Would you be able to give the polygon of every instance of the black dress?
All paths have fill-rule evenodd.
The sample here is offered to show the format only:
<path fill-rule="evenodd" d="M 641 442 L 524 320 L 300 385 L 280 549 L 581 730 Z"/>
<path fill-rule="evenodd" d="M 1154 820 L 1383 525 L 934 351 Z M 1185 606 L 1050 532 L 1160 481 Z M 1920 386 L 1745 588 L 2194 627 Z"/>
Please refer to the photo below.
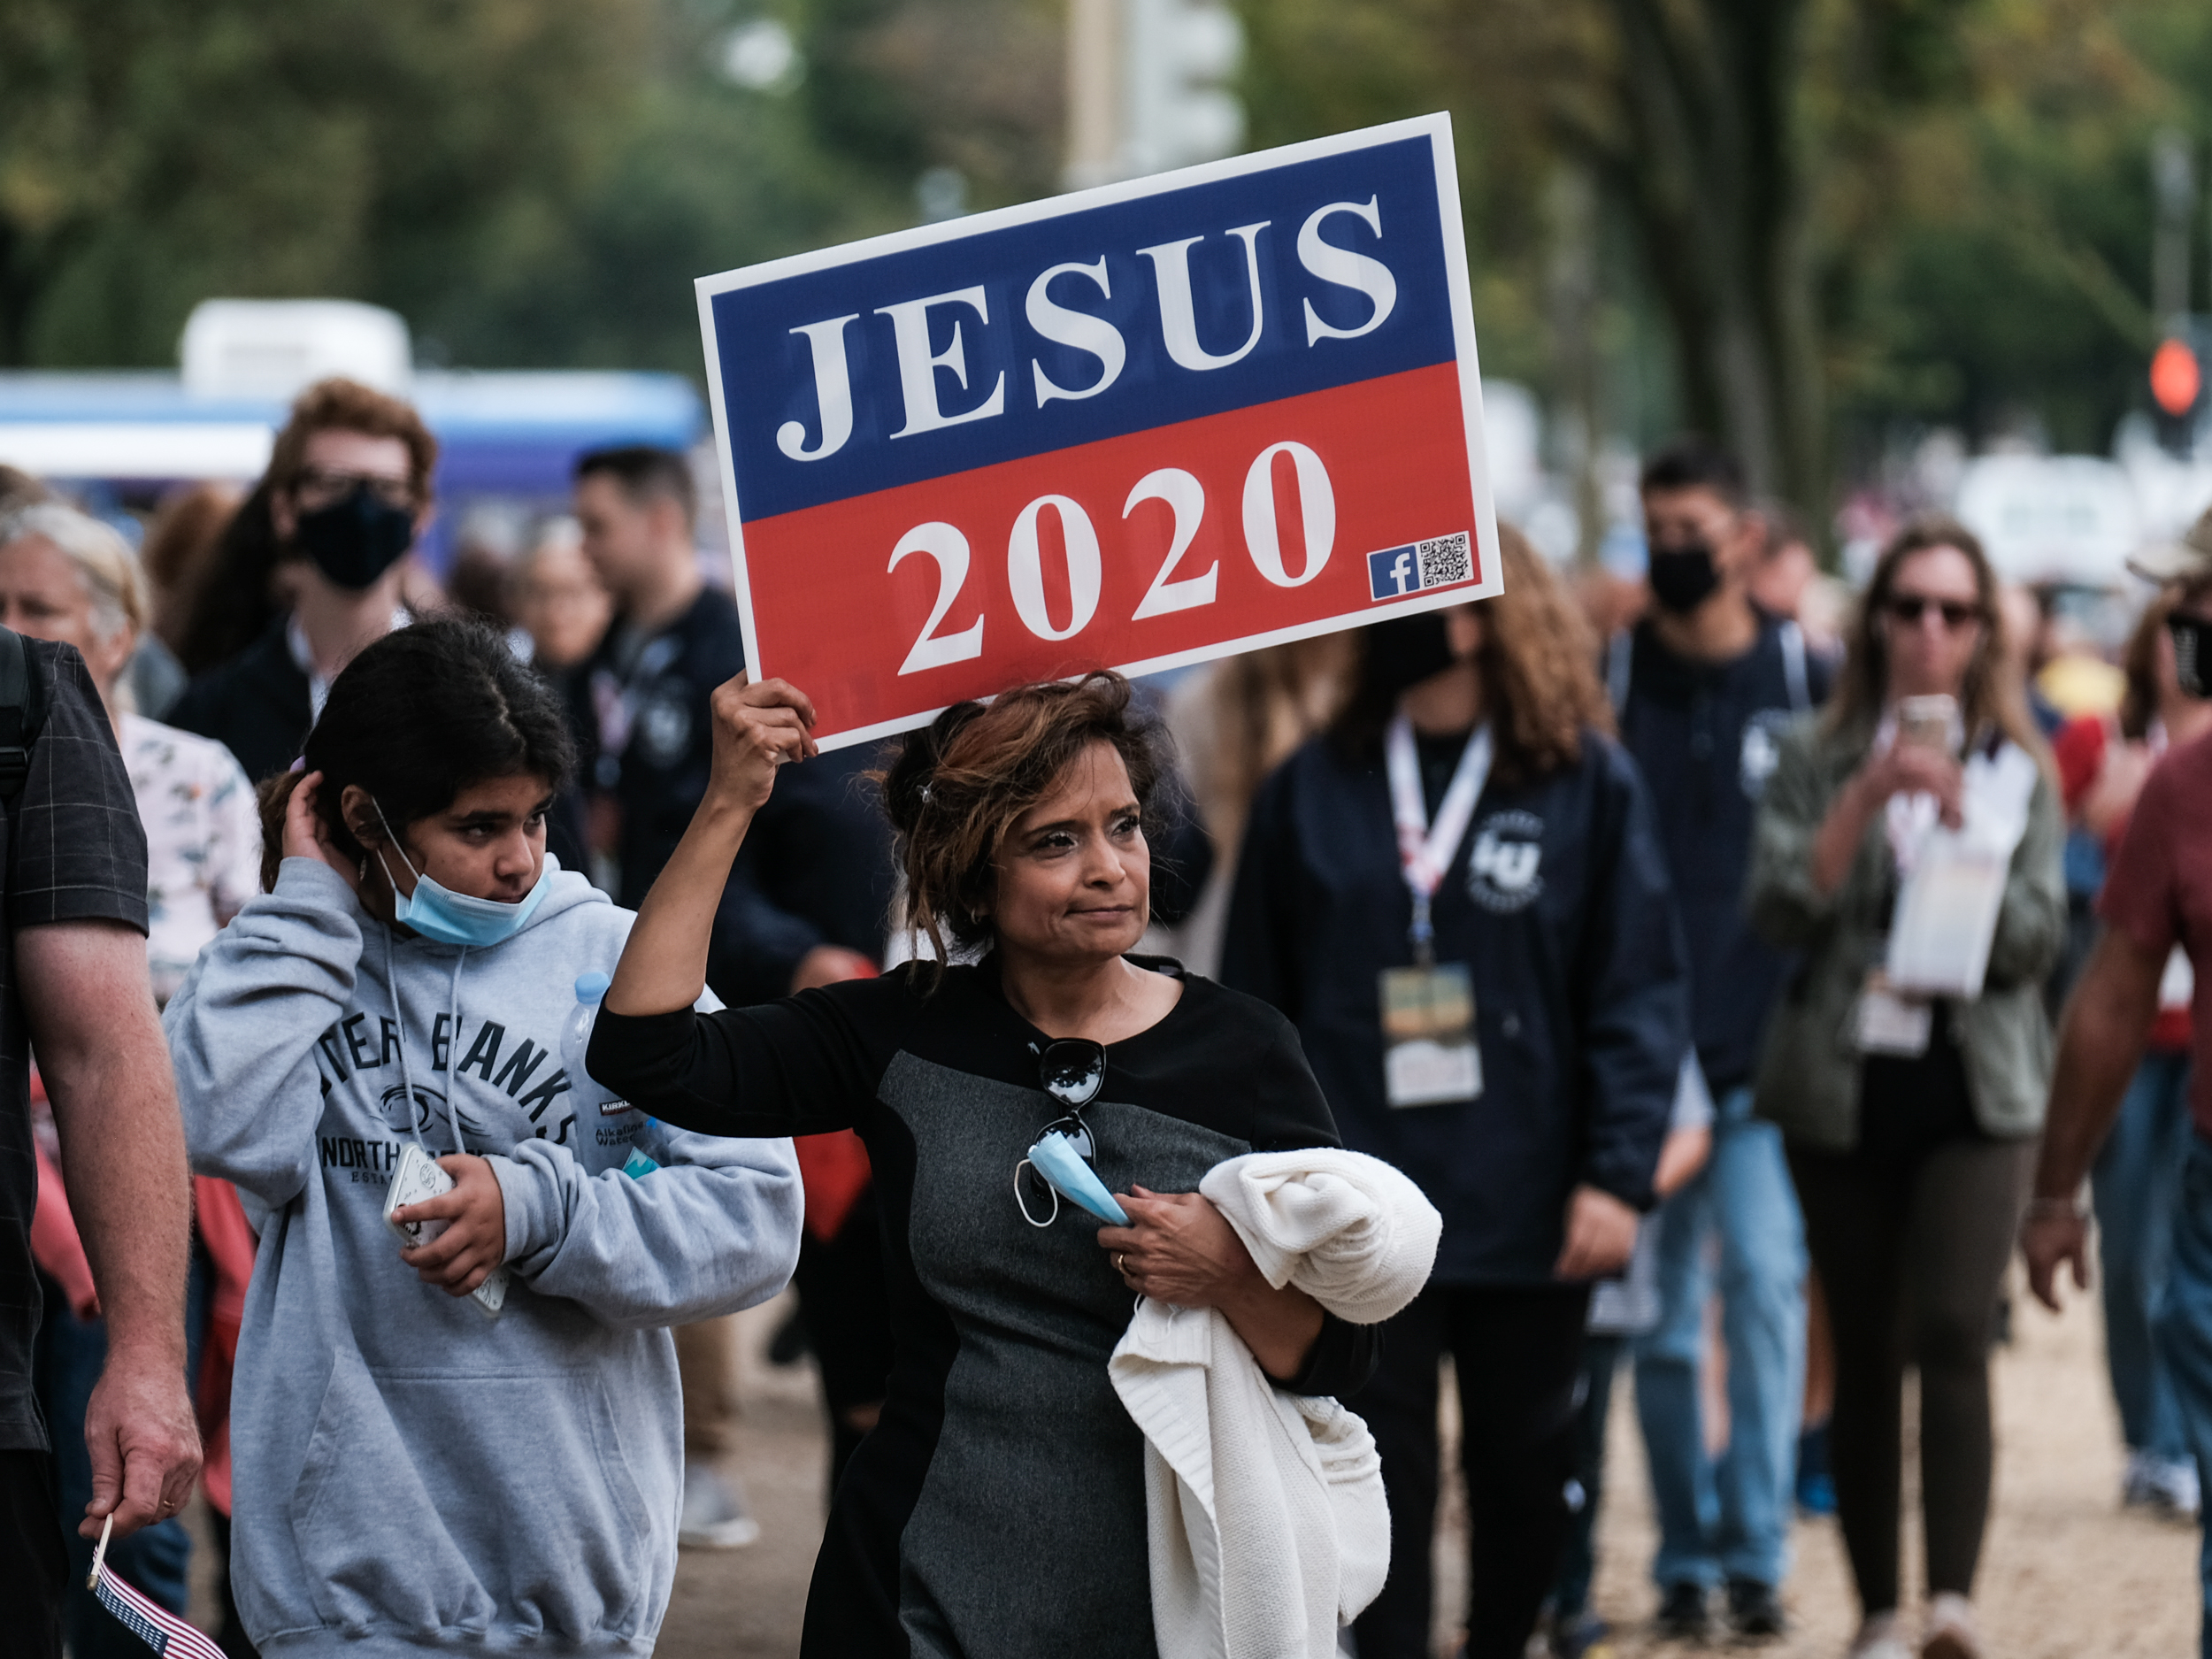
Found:
<path fill-rule="evenodd" d="M 1033 1229 L 1016 1205 L 1015 1168 L 1041 1129 L 1064 1110 L 1038 1086 L 1037 1053 L 1048 1039 L 1010 1008 L 991 961 L 949 969 L 933 991 L 928 970 L 911 964 L 879 980 L 841 983 L 760 1007 L 639 1018 L 600 1015 L 588 1058 L 594 1077 L 658 1118 L 708 1134 L 780 1136 L 856 1127 L 867 1144 L 880 1198 L 895 1358 L 883 1414 L 839 1485 L 810 1591 L 801 1653 L 807 1659 L 871 1659 L 874 1655 L 1020 1659 L 1078 1648 L 1090 1659 L 1156 1659 L 1148 1585 L 1141 1438 L 1111 1388 L 1106 1363 L 1133 1312 L 1133 1297 L 1094 1240 L 1100 1223 L 1064 1202 L 1052 1226 Z M 1100 1177 L 1111 1190 L 1191 1191 L 1215 1164 L 1248 1152 L 1340 1144 L 1291 1026 L 1267 1006 L 1155 958 L 1144 961 L 1184 979 L 1178 1005 L 1155 1026 L 1110 1048 L 1102 1094 L 1087 1110 Z M 1327 1318 L 1294 1392 L 1348 1393 L 1372 1370 L 1373 1333 Z"/>

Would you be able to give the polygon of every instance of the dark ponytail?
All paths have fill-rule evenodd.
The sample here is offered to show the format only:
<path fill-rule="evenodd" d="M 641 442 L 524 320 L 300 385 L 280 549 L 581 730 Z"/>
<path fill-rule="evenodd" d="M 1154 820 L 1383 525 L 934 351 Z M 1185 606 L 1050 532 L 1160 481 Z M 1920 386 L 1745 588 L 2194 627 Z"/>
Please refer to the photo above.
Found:
<path fill-rule="evenodd" d="M 471 618 L 439 618 L 401 628 L 365 648 L 334 680 L 297 771 L 267 779 L 257 791 L 262 818 L 265 885 L 272 887 L 281 851 L 286 806 L 300 777 L 321 772 L 315 808 L 334 845 L 348 859 L 364 859 L 367 850 L 343 821 L 341 801 L 348 785 L 358 785 L 376 800 L 394 833 L 447 809 L 465 788 L 488 780 L 525 775 L 542 778 L 550 790 L 561 788 L 574 766 L 574 749 L 563 710 L 549 686 L 514 657 L 503 634 Z"/>

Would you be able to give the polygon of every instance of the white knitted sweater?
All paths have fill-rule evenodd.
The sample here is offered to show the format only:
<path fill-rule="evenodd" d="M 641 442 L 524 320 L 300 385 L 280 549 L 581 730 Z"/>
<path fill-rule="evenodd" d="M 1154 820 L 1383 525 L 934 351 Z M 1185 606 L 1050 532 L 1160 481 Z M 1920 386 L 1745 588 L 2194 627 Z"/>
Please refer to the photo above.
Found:
<path fill-rule="evenodd" d="M 1222 1314 L 1211 1310 L 1179 1310 L 1145 1299 L 1109 1363 L 1123 1404 L 1145 1435 L 1150 1582 L 1156 1641 L 1163 1659 L 1327 1659 L 1337 1651 L 1337 1632 L 1379 1594 L 1388 1569 L 1390 1525 L 1374 1443 L 1363 1420 L 1333 1399 L 1296 1397 L 1274 1389 Z M 1209 1172 L 1199 1188 L 1227 1217 L 1271 1286 L 1296 1285 L 1336 1316 L 1356 1324 L 1379 1323 L 1407 1306 L 1428 1279 L 1441 1232 L 1440 1217 L 1412 1182 L 1393 1167 L 1359 1153 L 1318 1148 L 1232 1158 Z"/>

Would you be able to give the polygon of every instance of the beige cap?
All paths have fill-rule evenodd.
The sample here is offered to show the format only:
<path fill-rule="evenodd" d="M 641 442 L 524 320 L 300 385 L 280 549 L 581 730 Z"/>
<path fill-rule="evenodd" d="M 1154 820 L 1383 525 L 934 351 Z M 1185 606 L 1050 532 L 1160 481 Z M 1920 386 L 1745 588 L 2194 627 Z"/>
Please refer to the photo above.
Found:
<path fill-rule="evenodd" d="M 2212 574 L 2212 509 L 2206 511 L 2179 541 L 2163 543 L 2148 548 L 2127 559 L 2128 568 L 2142 579 L 2162 585 L 2188 580 Z"/>

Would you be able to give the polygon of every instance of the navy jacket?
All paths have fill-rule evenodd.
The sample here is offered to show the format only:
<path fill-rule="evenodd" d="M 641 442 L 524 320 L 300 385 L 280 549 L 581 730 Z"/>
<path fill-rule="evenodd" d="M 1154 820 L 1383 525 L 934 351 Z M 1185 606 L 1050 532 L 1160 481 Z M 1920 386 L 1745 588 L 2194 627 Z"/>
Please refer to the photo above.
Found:
<path fill-rule="evenodd" d="M 1642 1210 L 1652 1202 L 1651 1184 L 1689 1039 L 1685 954 L 1645 789 L 1631 760 L 1610 741 L 1586 733 L 1580 761 L 1529 783 L 1487 786 L 1432 906 L 1438 960 L 1470 964 L 1486 1092 L 1471 1102 L 1394 1110 L 1385 1102 L 1378 978 L 1384 968 L 1410 964 L 1411 897 L 1401 874 L 1382 758 L 1351 761 L 1326 737 L 1309 743 L 1265 781 L 1254 805 L 1240 865 L 1225 948 L 1223 980 L 1274 1003 L 1294 1022 L 1348 1146 L 1383 1158 L 1413 1176 L 1444 1217 L 1436 1283 L 1525 1284 L 1550 1281 L 1571 1188 L 1586 1181 Z M 1494 856 L 1514 843 L 1535 846 L 1535 857 Z"/>
<path fill-rule="evenodd" d="M 614 627 L 577 676 L 572 700 L 583 736 L 583 776 L 620 807 L 618 902 L 634 909 L 642 901 L 680 839 L 707 786 L 712 753 L 711 697 L 715 688 L 746 667 L 741 620 L 733 597 L 710 585 L 681 615 L 625 657 Z M 707 980 L 724 1002 L 740 1006 L 785 995 L 799 959 L 815 944 L 835 943 L 879 958 L 890 879 L 887 835 L 872 829 L 872 808 L 844 793 L 865 750 L 810 763 L 780 783 L 726 886 L 710 936 Z M 612 713 L 627 726 L 618 747 L 607 721 Z M 826 884 L 832 868 L 841 886 Z"/>
<path fill-rule="evenodd" d="M 780 770 L 772 795 L 753 821 L 718 914 L 709 976 L 719 996 L 735 1007 L 769 1002 L 790 994 L 792 976 L 808 950 L 826 943 L 857 951 L 879 964 L 884 956 L 896 878 L 890 827 L 865 772 L 888 762 L 874 744 L 838 749 Z"/>
<path fill-rule="evenodd" d="M 1709 665 L 1681 658 L 1662 645 L 1647 622 L 1617 640 L 1608 665 L 1624 742 L 1647 783 L 1689 952 L 1693 1026 L 1702 1071 L 1715 1094 L 1748 1083 L 1756 1070 L 1768 1014 L 1793 969 L 1793 957 L 1766 944 L 1750 929 L 1743 904 L 1757 803 L 1779 754 L 1778 739 L 1790 725 L 1825 699 L 1832 675 L 1826 661 L 1804 650 L 1800 634 L 1794 652 L 1786 648 L 1785 625 L 1764 616 L 1752 650 L 1728 663 Z"/>
<path fill-rule="evenodd" d="M 287 618 L 280 615 L 245 650 L 194 677 L 166 715 L 167 724 L 226 744 L 251 780 L 257 782 L 287 768 L 298 757 L 312 722 L 310 680 L 292 657 L 286 634 Z"/>

